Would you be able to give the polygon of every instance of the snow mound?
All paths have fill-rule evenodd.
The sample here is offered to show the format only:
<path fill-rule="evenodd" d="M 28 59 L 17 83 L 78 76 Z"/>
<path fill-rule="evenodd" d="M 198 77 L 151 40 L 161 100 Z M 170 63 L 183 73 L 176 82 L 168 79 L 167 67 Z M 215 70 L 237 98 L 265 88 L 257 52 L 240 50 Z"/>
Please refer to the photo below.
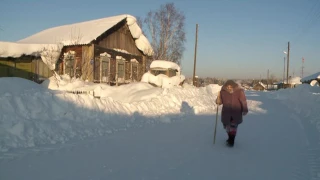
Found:
<path fill-rule="evenodd" d="M 311 131 L 314 129 L 319 133 L 319 138 L 320 136 L 320 113 L 319 109 L 320 99 L 320 88 L 317 86 L 311 86 L 307 84 L 302 84 L 297 87 L 292 89 L 283 89 L 276 92 L 271 93 L 272 97 L 280 100 L 288 106 L 288 108 L 292 109 L 300 118 L 301 119 L 307 121 L 308 119 L 312 126 L 310 127 Z"/>
<path fill-rule="evenodd" d="M 312 80 L 310 83 L 311 86 L 319 86 L 319 82 L 316 80 Z"/>
<path fill-rule="evenodd" d="M 47 144 L 64 143 L 74 139 L 84 139 L 90 137 L 101 136 L 134 127 L 141 127 L 147 125 L 159 123 L 170 123 L 178 119 L 183 120 L 185 116 L 192 114 L 214 114 L 216 109 L 215 101 L 217 93 L 222 87 L 214 84 L 205 87 L 197 88 L 192 86 L 167 88 L 154 87 L 147 83 L 134 83 L 117 87 L 99 84 L 92 84 L 78 80 L 65 77 L 62 76 L 55 89 L 46 89 L 45 86 L 52 87 L 56 83 L 51 79 L 45 82 L 46 85 L 40 85 L 24 79 L 16 78 L 0 78 L 1 85 L 0 90 L 0 152 L 8 151 L 11 149 L 26 147 L 32 147 Z M 81 94 L 67 93 L 72 91 L 81 90 L 99 90 L 99 98 L 95 98 L 90 94 Z M 263 113 L 263 111 L 257 107 L 260 103 L 250 100 L 249 105 L 250 112 L 255 113 Z"/>
<path fill-rule="evenodd" d="M 1 87 L 0 88 L 0 92 L 1 96 L 12 95 L 18 95 L 28 93 L 38 92 L 41 91 L 45 91 L 45 88 L 42 88 L 41 85 L 25 79 L 17 77 L 1 77 L 0 80 Z"/>
<path fill-rule="evenodd" d="M 57 76 L 53 76 L 45 80 L 42 84 L 42 86 L 48 88 L 48 89 L 57 90 L 70 91 L 75 90 L 79 88 L 85 89 L 87 86 L 89 89 L 93 89 L 99 85 L 92 82 L 86 82 L 80 79 L 72 78 L 68 75 L 55 75 Z"/>
<path fill-rule="evenodd" d="M 172 118 L 180 118 L 188 114 L 210 113 L 214 113 L 215 105 L 214 101 L 216 96 L 213 94 L 219 86 L 211 86 L 203 88 L 176 88 L 168 89 L 156 88 L 146 83 L 138 83 L 116 87 L 111 87 L 106 85 L 93 88 L 84 82 L 86 88 L 94 89 L 98 87 L 102 89 L 100 99 L 87 94 L 79 94 L 67 93 L 58 88 L 57 91 L 46 89 L 42 86 L 27 80 L 16 78 L 0 78 L 0 83 L 4 86 L 0 86 L 0 151 L 7 151 L 14 148 L 38 146 L 44 144 L 64 143 L 72 139 L 82 139 L 90 137 L 106 135 L 106 134 L 132 127 L 140 127 L 148 124 L 157 123 L 168 123 L 172 122 Z M 72 87 L 76 89 L 82 88 L 78 80 L 61 87 L 67 89 Z"/>
<path fill-rule="evenodd" d="M 150 73 L 151 72 L 146 72 L 142 77 L 141 82 L 151 83 L 154 84 L 159 87 L 166 88 L 171 88 L 175 86 L 179 86 L 181 82 L 182 82 L 185 80 L 185 76 L 183 75 L 179 75 L 171 77 L 165 76 L 167 75 L 160 74 L 156 76 Z"/>

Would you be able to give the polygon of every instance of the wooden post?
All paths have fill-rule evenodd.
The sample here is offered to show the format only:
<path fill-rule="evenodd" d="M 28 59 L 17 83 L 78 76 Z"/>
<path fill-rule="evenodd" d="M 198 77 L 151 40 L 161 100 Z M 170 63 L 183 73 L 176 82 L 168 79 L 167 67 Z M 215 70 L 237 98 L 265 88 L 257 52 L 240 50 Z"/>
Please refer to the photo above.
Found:
<path fill-rule="evenodd" d="M 285 64 L 286 58 L 285 56 L 284 58 L 284 65 L 283 78 L 283 85 L 285 82 L 285 68 L 286 70 L 285 66 L 286 62 Z"/>
<path fill-rule="evenodd" d="M 289 84 L 289 61 L 290 47 L 290 42 L 288 42 L 288 46 L 287 57 L 287 84 Z"/>
<path fill-rule="evenodd" d="M 267 75 L 267 91 L 269 88 L 269 70 L 268 68 Z"/>
<path fill-rule="evenodd" d="M 195 47 L 194 62 L 193 78 L 193 85 L 196 86 L 195 81 L 196 67 L 196 62 L 197 48 L 198 33 L 198 24 L 196 24 L 196 34 Z"/>
<path fill-rule="evenodd" d="M 301 74 L 301 78 L 303 78 L 304 70 L 304 58 L 302 56 L 302 61 Z"/>
<path fill-rule="evenodd" d="M 216 138 L 217 125 L 218 119 L 219 106 L 217 103 L 216 112 L 216 117 L 215 124 L 214 133 L 213 144 L 215 144 Z M 217 95 L 220 96 L 220 94 Z"/>

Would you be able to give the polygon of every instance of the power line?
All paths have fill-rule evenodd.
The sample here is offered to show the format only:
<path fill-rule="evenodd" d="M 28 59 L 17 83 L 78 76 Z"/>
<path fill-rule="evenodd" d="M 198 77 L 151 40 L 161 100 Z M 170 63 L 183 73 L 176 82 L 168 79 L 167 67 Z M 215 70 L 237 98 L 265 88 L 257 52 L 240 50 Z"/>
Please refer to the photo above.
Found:
<path fill-rule="evenodd" d="M 320 1 L 318 0 L 315 4 L 311 9 L 305 18 L 304 22 L 305 21 L 309 21 L 303 26 L 302 26 L 296 37 L 292 40 L 296 43 L 300 40 L 303 35 L 307 33 L 312 26 L 313 25 L 320 19 L 320 5 L 319 7 Z"/>

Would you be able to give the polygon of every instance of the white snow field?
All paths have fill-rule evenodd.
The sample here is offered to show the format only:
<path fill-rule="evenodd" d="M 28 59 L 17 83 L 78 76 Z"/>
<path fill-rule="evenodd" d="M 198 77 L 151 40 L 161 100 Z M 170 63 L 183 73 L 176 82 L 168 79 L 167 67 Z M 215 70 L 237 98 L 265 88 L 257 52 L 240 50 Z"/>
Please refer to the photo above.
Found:
<path fill-rule="evenodd" d="M 72 83 L 49 89 L 50 84 L 39 85 L 19 78 L 0 78 L 0 180 L 7 180 L 144 180 L 183 180 L 208 179 L 226 180 L 230 179 L 245 180 L 253 179 L 266 180 L 320 180 L 320 88 L 302 84 L 296 88 L 269 92 L 246 91 L 250 111 L 240 126 L 234 148 L 225 147 L 226 135 L 219 120 L 215 145 L 213 140 L 216 106 L 214 102 L 217 93 L 221 87 L 215 84 L 200 88 L 189 86 L 166 89 L 157 88 L 145 83 L 138 83 L 117 87 L 79 82 Z M 67 93 L 62 89 L 94 89 L 98 86 L 102 95 L 100 99 L 87 94 L 77 94 Z"/>

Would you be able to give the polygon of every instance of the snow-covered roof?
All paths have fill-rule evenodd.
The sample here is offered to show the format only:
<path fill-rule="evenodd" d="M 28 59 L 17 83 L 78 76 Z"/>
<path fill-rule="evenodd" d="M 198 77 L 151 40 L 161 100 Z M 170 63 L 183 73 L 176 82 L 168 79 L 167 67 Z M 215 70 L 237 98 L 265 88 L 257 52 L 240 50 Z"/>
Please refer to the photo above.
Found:
<path fill-rule="evenodd" d="M 138 25 L 135 17 L 124 14 L 126 15 L 121 15 L 99 19 L 83 22 L 66 25 L 51 28 L 47 29 L 23 39 L 18 41 L 18 43 L 37 44 L 54 44 L 61 43 L 64 45 L 87 44 L 91 43 L 92 41 L 96 39 L 105 32 L 120 22 L 125 19 L 132 35 L 135 40 L 135 43 L 138 49 L 139 49 L 146 55 L 152 55 L 153 53 L 152 47 L 147 39 L 143 34 L 141 29 Z"/>
<path fill-rule="evenodd" d="M 258 83 L 264 88 L 268 87 L 264 84 L 265 83 L 260 82 Z"/>
<path fill-rule="evenodd" d="M 180 73 L 180 69 L 179 65 L 178 65 L 175 63 L 170 61 L 162 60 L 155 60 L 150 64 L 150 68 L 162 68 L 171 69 L 175 69 L 179 71 Z"/>
<path fill-rule="evenodd" d="M 320 72 L 313 74 L 309 76 L 305 77 L 301 79 L 301 82 L 310 81 L 311 80 L 320 79 Z"/>
<path fill-rule="evenodd" d="M 57 60 L 58 60 L 61 50 L 62 46 L 58 44 L 25 44 L 9 42 L 1 42 L 0 40 L 0 57 L 11 57 L 15 58 L 20 57 L 23 55 L 30 55 L 38 57 L 40 57 L 43 61 L 51 70 L 55 69 L 55 65 Z"/>
<path fill-rule="evenodd" d="M 25 44 L 10 42 L 4 42 L 0 41 L 0 57 L 12 57 L 14 58 L 19 57 L 23 55 L 27 55 L 40 56 L 41 51 L 46 47 L 57 47 L 57 44 Z"/>

